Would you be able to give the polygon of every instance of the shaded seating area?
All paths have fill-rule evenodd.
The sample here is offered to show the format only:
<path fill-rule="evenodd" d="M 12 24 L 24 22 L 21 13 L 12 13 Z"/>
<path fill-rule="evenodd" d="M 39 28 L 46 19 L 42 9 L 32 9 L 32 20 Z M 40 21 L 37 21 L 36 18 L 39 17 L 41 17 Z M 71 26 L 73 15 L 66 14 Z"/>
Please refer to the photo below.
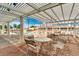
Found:
<path fill-rule="evenodd" d="M 9 56 L 7 55 L 16 56 L 21 56 L 19 55 L 24 56 L 76 56 L 78 55 L 79 57 L 79 15 L 78 11 L 79 13 L 78 7 L 79 9 L 79 4 L 77 3 L 70 3 L 72 4 L 66 3 L 40 3 L 42 4 L 38 3 L 21 3 L 23 4 L 19 3 L 0 3 L 0 10 L 1 8 L 0 13 L 0 55 L 1 55 L 5 56 L 3 55 Z M 12 25 L 12 21 L 14 21 L 15 20 L 19 20 L 14 22 L 15 23 L 18 25 L 10 26 Z M 40 21 L 39 25 L 38 22 L 36 23 L 34 23 L 38 20 Z M 34 18 L 36 21 L 32 21 Z M 30 20 L 31 18 L 32 20 Z"/>
<path fill-rule="evenodd" d="M 29 39 L 29 40 L 26 40 L 27 43 L 26 44 L 29 44 L 27 46 L 28 47 L 28 52 L 30 52 L 28 53 L 30 55 L 29 53 L 34 53 L 33 55 L 37 55 L 37 56 L 63 56 L 64 55 L 64 56 L 77 55 L 78 54 L 78 50 L 79 48 L 76 48 L 76 47 L 78 47 L 79 42 L 78 41 L 75 41 L 75 39 L 78 40 L 79 38 L 78 37 L 75 37 L 75 38 L 72 35 L 62 35 L 62 34 L 58 35 L 57 34 L 49 34 L 47 37 L 51 39 L 51 41 L 47 41 L 47 42 L 41 42 L 40 40 L 43 40 L 43 38 L 40 38 L 40 40 L 38 40 L 39 37 L 36 39 L 36 41 L 34 41 L 34 38 L 32 40 Z M 29 43 L 29 42 L 31 42 Z M 73 47 L 75 47 L 73 48 Z M 45 38 L 44 38 L 45 39 Z M 74 48 L 75 48 L 75 49 Z M 77 51 L 77 52 L 76 51 Z M 76 53 L 75 52 L 76 52 Z M 74 54 L 73 54 L 74 53 Z"/>

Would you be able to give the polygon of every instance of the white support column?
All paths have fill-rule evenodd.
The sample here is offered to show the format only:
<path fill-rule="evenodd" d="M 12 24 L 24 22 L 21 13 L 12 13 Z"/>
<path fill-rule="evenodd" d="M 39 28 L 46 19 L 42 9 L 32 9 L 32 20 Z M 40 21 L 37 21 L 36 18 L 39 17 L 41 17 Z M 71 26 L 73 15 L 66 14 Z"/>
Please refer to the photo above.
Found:
<path fill-rule="evenodd" d="M 24 21 L 24 20 L 22 16 L 20 16 L 20 42 L 25 43 L 24 38 L 24 23 L 23 25 Z"/>
<path fill-rule="evenodd" d="M 4 24 L 2 24 L 2 34 L 4 34 L 5 28 L 4 29 Z"/>
<path fill-rule="evenodd" d="M 7 33 L 10 37 L 10 26 L 8 21 L 7 26 Z"/>
<path fill-rule="evenodd" d="M 52 26 L 52 34 L 53 32 L 53 24 Z"/>
<path fill-rule="evenodd" d="M 48 34 L 48 30 L 47 23 L 45 23 L 46 31 L 46 37 Z"/>

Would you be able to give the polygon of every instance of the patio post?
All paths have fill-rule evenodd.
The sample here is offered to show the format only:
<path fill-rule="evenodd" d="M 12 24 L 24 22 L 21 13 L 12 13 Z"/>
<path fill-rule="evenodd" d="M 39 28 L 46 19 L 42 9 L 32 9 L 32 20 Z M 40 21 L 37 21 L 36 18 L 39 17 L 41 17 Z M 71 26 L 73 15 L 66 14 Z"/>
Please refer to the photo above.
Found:
<path fill-rule="evenodd" d="M 10 37 L 10 25 L 8 21 L 7 26 L 7 33 Z"/>
<path fill-rule="evenodd" d="M 47 36 L 48 32 L 47 22 L 45 24 L 46 30 L 46 34 Z"/>
<path fill-rule="evenodd" d="M 2 24 L 2 34 L 4 34 L 5 28 L 4 29 L 4 24 Z"/>
<path fill-rule="evenodd" d="M 20 16 L 20 40 L 21 42 L 25 42 L 24 39 L 24 23 L 23 25 L 24 21 L 24 17 L 22 16 Z"/>

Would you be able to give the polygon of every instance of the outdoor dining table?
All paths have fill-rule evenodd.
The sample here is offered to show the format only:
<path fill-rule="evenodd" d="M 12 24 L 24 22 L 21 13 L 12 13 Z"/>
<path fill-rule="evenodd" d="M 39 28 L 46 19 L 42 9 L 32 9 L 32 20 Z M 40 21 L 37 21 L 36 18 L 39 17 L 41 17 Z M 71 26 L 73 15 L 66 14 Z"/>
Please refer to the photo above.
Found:
<path fill-rule="evenodd" d="M 40 45 L 39 53 L 37 53 L 37 55 L 40 54 L 41 51 L 44 43 L 49 42 L 51 42 L 53 40 L 49 38 L 34 38 L 34 41 L 41 44 Z"/>

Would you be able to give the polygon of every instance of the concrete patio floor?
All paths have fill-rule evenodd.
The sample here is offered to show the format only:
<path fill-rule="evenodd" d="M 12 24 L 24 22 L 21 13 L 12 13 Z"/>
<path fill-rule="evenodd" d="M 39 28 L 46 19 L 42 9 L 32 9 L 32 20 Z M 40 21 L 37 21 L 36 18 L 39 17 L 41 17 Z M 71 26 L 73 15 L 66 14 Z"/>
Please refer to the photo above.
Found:
<path fill-rule="evenodd" d="M 23 49 L 24 46 L 23 45 L 21 49 L 21 46 L 19 47 L 12 44 L 7 40 L 5 40 L 5 38 L 8 39 L 7 37 L 1 36 L 0 37 L 0 55 L 3 56 L 15 56 L 26 55 L 26 53 Z"/>
<path fill-rule="evenodd" d="M 12 39 L 10 39 L 6 36 L 0 35 L 0 56 L 36 56 L 38 55 L 34 53 L 31 51 L 27 49 L 30 48 L 26 45 L 20 45 L 22 46 L 13 45 L 10 41 L 9 43 L 8 39 L 12 41 Z M 65 44 L 65 47 L 62 49 L 61 50 L 57 55 L 58 56 L 62 55 L 63 56 L 67 54 L 69 54 L 69 56 L 79 56 L 79 38 L 76 38 L 70 37 L 70 42 Z M 47 47 L 51 44 L 46 43 L 47 44 L 49 44 L 45 46 Z M 50 49 L 52 49 L 53 45 L 53 43 L 51 47 Z M 75 38 L 77 41 L 74 41 Z M 50 52 L 50 50 L 47 51 Z M 44 53 L 44 51 L 41 52 Z M 43 54 L 40 55 L 43 56 Z M 13 41 L 15 42 L 14 39 Z M 44 45 L 43 47 L 45 47 Z M 65 38 L 64 37 L 64 39 L 65 39 Z M 52 52 L 52 51 L 51 50 L 51 52 Z M 61 53 L 62 53 L 62 54 L 61 55 Z M 46 54 L 45 55 L 46 57 Z M 52 54 L 52 56 L 53 56 L 53 55 Z"/>

